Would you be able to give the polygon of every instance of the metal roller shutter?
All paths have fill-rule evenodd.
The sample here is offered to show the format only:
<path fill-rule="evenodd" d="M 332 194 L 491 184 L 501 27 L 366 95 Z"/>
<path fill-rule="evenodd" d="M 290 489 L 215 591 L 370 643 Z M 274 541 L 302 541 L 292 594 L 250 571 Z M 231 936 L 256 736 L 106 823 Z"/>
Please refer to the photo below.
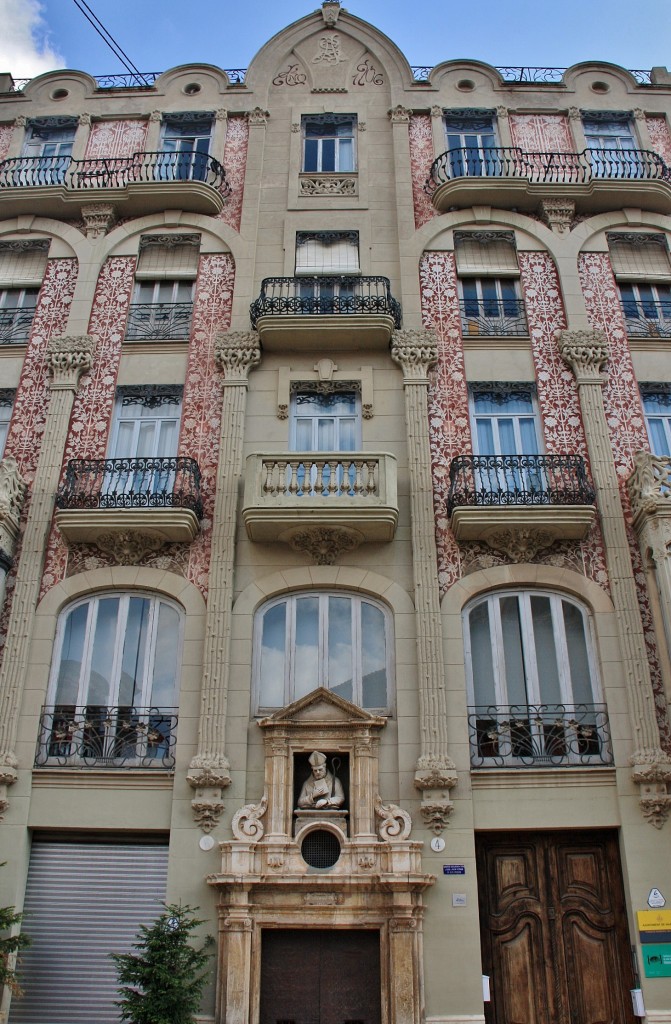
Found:
<path fill-rule="evenodd" d="M 20 976 L 25 995 L 12 1001 L 9 1024 L 118 1024 L 116 971 L 108 953 L 129 951 L 140 924 L 149 924 L 159 915 L 166 890 L 168 846 L 157 845 L 104 844 L 33 841 L 26 893 L 23 927 L 33 944 L 21 957 Z"/>

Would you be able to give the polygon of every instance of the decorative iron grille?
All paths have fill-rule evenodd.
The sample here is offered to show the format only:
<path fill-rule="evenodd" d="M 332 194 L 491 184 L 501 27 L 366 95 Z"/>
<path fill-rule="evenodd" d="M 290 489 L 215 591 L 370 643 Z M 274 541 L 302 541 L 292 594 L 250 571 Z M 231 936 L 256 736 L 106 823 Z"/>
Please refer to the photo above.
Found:
<path fill-rule="evenodd" d="M 200 489 L 201 479 L 199 467 L 194 459 L 185 457 L 173 457 L 93 459 L 73 460 L 68 462 L 64 481 L 56 495 L 56 507 L 60 509 L 125 509 L 170 507 L 191 509 L 200 519 L 203 513 Z"/>
<path fill-rule="evenodd" d="M 468 718 L 471 756 L 471 766 L 475 768 L 495 768 L 499 767 L 520 768 L 607 765 L 612 763 L 609 723 L 606 706 L 593 704 L 549 704 L 529 705 L 519 704 L 508 706 L 477 706 L 469 708 Z"/>
<path fill-rule="evenodd" d="M 628 337 L 657 338 L 671 338 L 671 301 L 644 299 L 636 301 L 623 300 L 621 304 L 625 319 Z"/>
<path fill-rule="evenodd" d="M 464 506 L 575 505 L 592 505 L 595 501 L 595 490 L 588 477 L 584 458 L 576 455 L 468 455 L 454 457 L 450 466 L 447 508 L 449 515 L 455 508 Z"/>
<path fill-rule="evenodd" d="M 522 299 L 496 299 L 485 298 L 460 300 L 463 337 L 482 336 L 526 336 L 528 332 L 524 303 Z"/>
<path fill-rule="evenodd" d="M 32 307 L 0 309 L 0 345 L 10 345 L 23 343 L 28 339 L 36 308 Z"/>
<path fill-rule="evenodd" d="M 127 340 L 171 340 L 187 338 L 190 331 L 193 308 L 193 302 L 184 302 L 180 303 L 134 303 L 130 305 L 125 336 Z"/>
<path fill-rule="evenodd" d="M 583 184 L 596 178 L 610 180 L 671 180 L 671 170 L 660 156 L 652 151 L 588 148 L 578 153 L 537 152 L 528 153 L 517 147 L 494 147 L 490 148 L 458 147 L 441 154 L 433 163 L 424 190 L 429 194 L 445 182 L 464 177 L 508 177 L 525 179 L 534 183 Z"/>
<path fill-rule="evenodd" d="M 91 705 L 85 706 L 58 705 L 42 707 L 39 736 L 34 767 L 56 767 L 173 769 L 175 764 L 174 749 L 176 740 L 177 716 L 175 709 Z"/>
<path fill-rule="evenodd" d="M 381 276 L 362 276 L 324 275 L 324 276 L 278 277 L 265 278 L 262 282 L 260 295 L 249 308 L 253 328 L 261 316 L 272 315 L 387 314 L 392 316 L 396 329 L 401 327 L 401 308 L 399 302 L 391 296 L 389 279 Z"/>

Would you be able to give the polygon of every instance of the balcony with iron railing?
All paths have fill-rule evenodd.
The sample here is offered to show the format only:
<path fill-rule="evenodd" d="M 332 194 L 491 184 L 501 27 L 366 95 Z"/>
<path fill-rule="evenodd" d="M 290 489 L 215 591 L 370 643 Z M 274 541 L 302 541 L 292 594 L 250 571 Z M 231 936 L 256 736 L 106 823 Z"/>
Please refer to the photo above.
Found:
<path fill-rule="evenodd" d="M 625 300 L 621 302 L 628 337 L 641 339 L 650 338 L 671 338 L 671 301 L 663 300 L 641 299 L 631 301 Z"/>
<path fill-rule="evenodd" d="M 515 538 L 528 541 L 533 534 L 540 547 L 548 547 L 558 540 L 580 540 L 585 538 L 596 518 L 594 487 L 589 479 L 584 458 L 576 455 L 478 455 L 466 454 L 453 459 L 450 466 L 447 508 L 451 528 L 457 541 L 483 541 L 496 548 L 507 550 L 515 546 Z"/>
<path fill-rule="evenodd" d="M 178 302 L 176 303 L 132 303 L 129 308 L 125 337 L 126 341 L 141 341 L 180 340 L 187 339 L 190 333 L 193 309 L 193 302 Z"/>
<path fill-rule="evenodd" d="M 613 208 L 613 204 L 631 203 L 642 209 L 664 213 L 671 213 L 671 170 L 659 154 L 652 151 L 588 148 L 578 153 L 546 152 L 527 152 L 518 147 L 463 148 L 446 151 L 433 162 L 424 188 L 438 211 L 444 212 L 453 206 L 483 203 L 499 206 L 512 206 L 528 211 L 535 209 L 541 199 L 561 196 L 575 201 L 577 213 L 594 213 Z"/>
<path fill-rule="evenodd" d="M 482 337 L 528 337 L 528 328 L 524 303 L 522 299 L 507 298 L 503 299 L 484 298 L 460 300 L 462 331 L 464 339 Z"/>
<path fill-rule="evenodd" d="M 387 542 L 393 539 L 398 519 L 396 460 L 391 454 L 374 452 L 292 452 L 271 454 L 256 453 L 247 457 L 242 517 L 248 535 L 252 541 L 292 543 L 296 533 L 310 529 L 346 530 L 358 542 Z"/>
<path fill-rule="evenodd" d="M 512 768 L 521 769 L 607 766 L 613 763 L 608 715 L 604 705 L 582 704 L 551 704 L 499 706 L 495 705 L 469 707 L 468 712 L 469 736 L 472 768 Z"/>
<path fill-rule="evenodd" d="M 100 157 L 78 160 L 68 156 L 25 156 L 10 158 L 0 162 L 0 210 L 5 217 L 29 212 L 58 217 L 75 215 L 82 205 L 93 202 L 109 202 L 119 206 L 124 217 L 159 212 L 164 209 L 182 209 L 186 211 L 214 215 L 221 212 L 230 190 L 222 165 L 208 154 L 156 151 L 135 153 L 127 157 Z"/>
<path fill-rule="evenodd" d="M 177 717 L 175 709 L 150 707 L 142 708 L 127 706 L 113 707 L 97 705 L 79 706 L 58 705 L 42 707 L 40 729 L 34 765 L 38 768 L 138 769 L 174 770 Z"/>
<path fill-rule="evenodd" d="M 250 306 L 251 323 L 258 331 L 264 346 L 314 347 L 316 337 L 328 352 L 330 342 L 350 348 L 388 345 L 393 329 L 401 327 L 401 306 L 392 295 L 389 278 L 379 276 L 335 275 L 297 277 L 273 277 L 262 280 L 260 295 Z"/>
<path fill-rule="evenodd" d="M 135 532 L 165 542 L 191 542 L 198 533 L 203 512 L 200 490 L 200 470 L 194 459 L 184 457 L 127 458 L 70 460 L 67 466 L 64 479 L 56 497 L 56 522 L 65 539 L 71 543 L 97 543 L 101 537 Z"/>
<path fill-rule="evenodd" d="M 19 308 L 8 308 L 0 309 L 0 345 L 12 345 L 25 344 L 28 340 L 36 309 L 35 305 Z"/>

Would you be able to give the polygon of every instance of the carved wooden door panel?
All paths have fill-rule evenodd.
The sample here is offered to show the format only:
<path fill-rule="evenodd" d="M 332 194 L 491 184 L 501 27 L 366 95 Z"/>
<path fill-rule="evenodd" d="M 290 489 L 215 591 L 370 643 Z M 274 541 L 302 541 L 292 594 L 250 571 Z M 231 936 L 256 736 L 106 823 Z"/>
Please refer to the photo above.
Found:
<path fill-rule="evenodd" d="M 634 1024 L 629 993 L 633 980 L 616 833 L 596 831 L 500 834 L 479 836 L 477 847 L 483 969 L 490 977 L 492 1002 L 484 1005 L 488 1024 Z"/>
<path fill-rule="evenodd" d="M 380 936 L 378 931 L 350 930 L 322 930 L 264 929 L 262 934 L 260 1024 L 380 1024 L 381 1015 L 380 976 Z"/>

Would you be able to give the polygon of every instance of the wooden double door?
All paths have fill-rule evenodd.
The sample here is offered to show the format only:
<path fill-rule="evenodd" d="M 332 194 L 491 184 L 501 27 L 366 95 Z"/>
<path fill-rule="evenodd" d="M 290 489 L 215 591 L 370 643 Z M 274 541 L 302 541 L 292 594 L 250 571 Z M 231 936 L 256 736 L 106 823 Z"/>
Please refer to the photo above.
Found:
<path fill-rule="evenodd" d="M 477 838 L 477 851 L 483 972 L 490 977 L 491 1001 L 485 1004 L 486 1024 L 634 1024 L 629 990 L 634 986 L 617 837 L 613 831 L 480 834 Z"/>
<path fill-rule="evenodd" d="M 264 929 L 262 933 L 261 968 L 260 1024 L 381 1024 L 380 933 L 372 930 Z"/>

